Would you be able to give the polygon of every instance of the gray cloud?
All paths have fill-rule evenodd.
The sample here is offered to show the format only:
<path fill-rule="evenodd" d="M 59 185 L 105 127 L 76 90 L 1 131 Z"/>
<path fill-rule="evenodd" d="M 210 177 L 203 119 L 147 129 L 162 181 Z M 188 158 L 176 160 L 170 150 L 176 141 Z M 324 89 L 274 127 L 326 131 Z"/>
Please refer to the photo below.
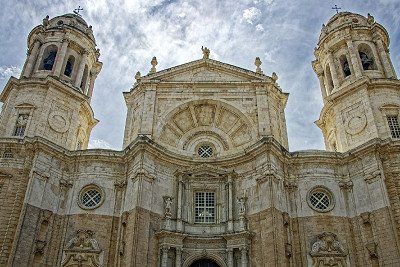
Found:
<path fill-rule="evenodd" d="M 40 22 L 47 13 L 52 17 L 72 11 L 79 4 L 84 6 L 83 16 L 88 23 L 92 25 L 104 66 L 96 82 L 92 104 L 95 113 L 100 122 L 92 132 L 91 146 L 121 149 L 126 112 L 122 92 L 130 89 L 134 81 L 134 74 L 139 70 L 145 75 L 150 69 L 150 59 L 156 55 L 159 63 L 158 70 L 201 58 L 200 46 L 205 45 L 211 49 L 211 57 L 218 60 L 254 70 L 254 57 L 259 56 L 263 62 L 262 68 L 265 74 L 277 73 L 279 77 L 278 81 L 283 90 L 290 93 L 286 114 L 290 146 L 291 150 L 323 148 L 323 140 L 319 129 L 314 125 L 322 106 L 319 85 L 310 63 L 313 59 L 313 49 L 317 42 L 322 23 L 326 22 L 335 12 L 330 8 L 336 3 L 332 1 L 308 0 L 289 0 L 285 1 L 263 0 L 218 1 L 206 0 L 200 1 L 164 0 L 150 1 L 118 0 L 114 1 L 98 0 L 89 0 L 85 2 L 45 0 L 31 1 L 26 0 L 12 1 L 0 0 L 3 11 L 0 21 L 0 51 L 3 56 L 0 60 L 0 66 L 22 68 L 26 55 L 26 38 L 30 30 Z M 398 0 L 343 1 L 341 9 L 362 14 L 372 13 L 378 21 L 386 27 L 391 37 L 392 60 L 397 70 L 399 66 L 400 54 L 400 21 L 399 14 L 400 8 Z M 4 86 L 8 79 L 0 79 L 0 86 Z M 13 73 L 5 72 L 7 77 Z"/>

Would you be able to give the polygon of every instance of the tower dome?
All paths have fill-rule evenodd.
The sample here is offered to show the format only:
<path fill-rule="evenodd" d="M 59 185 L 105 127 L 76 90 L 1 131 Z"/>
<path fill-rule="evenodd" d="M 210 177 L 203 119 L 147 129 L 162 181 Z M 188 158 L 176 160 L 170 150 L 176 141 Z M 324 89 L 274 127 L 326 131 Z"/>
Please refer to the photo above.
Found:
<path fill-rule="evenodd" d="M 98 60 L 100 55 L 99 51 L 96 47 L 96 44 L 92 29 L 81 16 L 74 14 L 66 14 L 49 19 L 47 15 L 43 20 L 42 24 L 34 28 L 29 35 L 27 42 L 29 54 L 22 73 L 22 77 L 46 78 L 47 76 L 51 76 L 60 80 L 70 85 L 76 90 L 90 97 L 91 97 L 94 81 L 103 64 Z"/>

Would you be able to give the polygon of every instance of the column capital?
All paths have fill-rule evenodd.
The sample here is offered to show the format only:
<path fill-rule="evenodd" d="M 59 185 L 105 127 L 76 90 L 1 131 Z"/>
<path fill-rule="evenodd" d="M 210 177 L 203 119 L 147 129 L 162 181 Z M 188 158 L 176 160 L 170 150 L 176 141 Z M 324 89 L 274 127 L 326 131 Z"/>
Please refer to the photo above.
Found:
<path fill-rule="evenodd" d="M 162 252 L 165 253 L 166 253 L 170 250 L 170 246 L 168 245 L 162 245 L 161 248 Z"/>

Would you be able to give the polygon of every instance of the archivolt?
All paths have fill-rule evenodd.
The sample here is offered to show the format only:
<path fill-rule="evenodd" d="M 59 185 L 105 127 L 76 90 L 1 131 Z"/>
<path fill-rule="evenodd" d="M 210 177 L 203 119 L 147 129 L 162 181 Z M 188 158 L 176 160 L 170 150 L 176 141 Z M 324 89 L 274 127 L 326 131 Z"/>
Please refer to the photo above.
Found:
<path fill-rule="evenodd" d="M 180 149 L 185 149 L 185 145 L 189 144 L 191 139 L 200 135 L 204 135 L 211 134 L 215 138 L 220 140 L 220 145 L 226 149 L 237 147 L 244 145 L 255 139 L 256 134 L 249 119 L 240 111 L 231 105 L 221 101 L 211 100 L 200 100 L 196 101 L 190 101 L 179 106 L 171 111 L 158 123 L 156 137 L 168 145 Z"/>

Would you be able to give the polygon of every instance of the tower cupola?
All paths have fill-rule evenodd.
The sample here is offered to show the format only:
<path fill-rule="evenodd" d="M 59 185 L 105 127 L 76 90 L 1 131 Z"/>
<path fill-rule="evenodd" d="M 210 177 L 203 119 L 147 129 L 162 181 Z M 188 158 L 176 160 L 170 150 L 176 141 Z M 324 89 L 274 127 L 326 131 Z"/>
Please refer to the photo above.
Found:
<path fill-rule="evenodd" d="M 361 15 L 348 12 L 340 12 L 331 18 L 326 25 L 323 24 L 319 40 L 314 52 L 316 59 L 313 63 L 313 67 L 320 81 L 321 90 L 324 99 L 328 96 L 356 81 L 365 78 L 397 78 L 389 56 L 389 37 L 387 32 L 383 26 L 376 22 L 373 16 L 369 14 L 365 17 Z"/>
<path fill-rule="evenodd" d="M 28 56 L 21 76 L 27 78 L 31 77 L 38 78 L 44 78 L 51 76 L 61 81 L 70 85 L 76 90 L 90 97 L 92 93 L 94 82 L 103 64 L 98 60 L 100 55 L 99 51 L 96 47 L 96 44 L 92 29 L 81 16 L 74 14 L 66 14 L 50 19 L 47 15 L 43 20 L 42 24 L 34 28 L 28 36 Z"/>

